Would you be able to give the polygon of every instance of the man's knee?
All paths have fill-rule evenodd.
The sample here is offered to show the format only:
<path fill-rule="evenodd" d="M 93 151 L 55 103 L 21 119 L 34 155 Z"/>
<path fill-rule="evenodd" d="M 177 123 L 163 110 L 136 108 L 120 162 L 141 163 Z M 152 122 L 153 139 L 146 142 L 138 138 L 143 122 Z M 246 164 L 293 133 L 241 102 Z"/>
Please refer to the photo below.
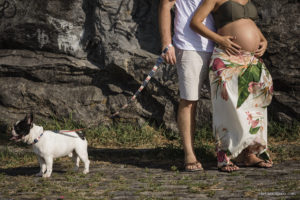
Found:
<path fill-rule="evenodd" d="M 180 107 L 184 107 L 189 108 L 195 107 L 197 105 L 197 101 L 192 101 L 184 99 L 180 99 Z"/>

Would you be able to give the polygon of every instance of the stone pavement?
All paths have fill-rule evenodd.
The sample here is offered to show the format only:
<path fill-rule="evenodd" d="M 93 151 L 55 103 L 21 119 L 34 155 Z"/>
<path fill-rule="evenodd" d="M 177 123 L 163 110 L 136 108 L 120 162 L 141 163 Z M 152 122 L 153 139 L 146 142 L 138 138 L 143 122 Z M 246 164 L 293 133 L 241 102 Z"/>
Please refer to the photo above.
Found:
<path fill-rule="evenodd" d="M 20 167 L 4 168 L 0 168 L 0 199 L 117 199 L 177 199 L 181 200 L 188 199 L 277 199 L 300 199 L 300 160 L 277 163 L 272 169 L 250 168 L 241 168 L 239 172 L 229 173 L 218 172 L 213 162 L 202 162 L 205 168 L 204 172 L 191 173 L 182 171 L 177 161 L 169 161 L 165 163 L 144 157 L 150 150 L 138 150 L 141 156 L 136 158 L 133 153 L 128 150 L 119 150 L 91 149 L 90 154 L 91 164 L 90 169 L 90 173 L 86 175 L 79 173 L 72 172 L 73 163 L 68 158 L 55 161 L 54 167 L 54 171 L 50 179 L 37 178 L 33 175 L 39 171 L 36 162 Z M 120 159 L 115 159 L 116 155 L 120 155 Z"/>

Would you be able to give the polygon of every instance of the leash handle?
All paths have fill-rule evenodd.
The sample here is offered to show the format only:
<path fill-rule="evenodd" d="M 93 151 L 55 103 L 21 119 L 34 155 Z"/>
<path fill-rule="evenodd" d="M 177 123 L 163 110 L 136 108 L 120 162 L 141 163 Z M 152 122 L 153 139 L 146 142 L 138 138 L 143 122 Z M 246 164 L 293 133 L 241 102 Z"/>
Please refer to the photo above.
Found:
<path fill-rule="evenodd" d="M 171 44 L 169 44 L 162 52 L 161 54 L 156 61 L 156 63 L 144 81 L 136 92 L 130 99 L 127 103 L 120 108 L 119 111 L 118 111 L 113 114 L 112 114 L 110 118 L 112 118 L 119 114 L 121 110 L 122 110 L 128 107 L 129 104 L 136 99 L 136 98 L 147 85 L 157 70 L 160 64 L 164 61 L 163 57 L 173 45 Z"/>

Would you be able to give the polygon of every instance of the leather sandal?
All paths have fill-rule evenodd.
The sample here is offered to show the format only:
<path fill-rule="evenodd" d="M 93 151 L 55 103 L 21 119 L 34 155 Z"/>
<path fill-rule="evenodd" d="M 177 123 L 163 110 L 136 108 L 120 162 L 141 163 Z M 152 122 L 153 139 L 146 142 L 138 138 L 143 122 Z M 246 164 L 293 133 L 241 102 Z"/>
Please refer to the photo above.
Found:
<path fill-rule="evenodd" d="M 246 155 L 246 157 L 255 156 L 256 160 L 258 160 L 257 162 L 249 163 L 246 162 L 244 158 L 242 162 L 236 162 L 235 164 L 239 166 L 240 167 L 248 167 L 265 168 L 271 168 L 273 166 L 273 162 L 270 160 L 265 160 L 258 157 L 254 154 L 250 154 Z M 272 164 L 268 166 L 267 165 L 267 164 Z"/>

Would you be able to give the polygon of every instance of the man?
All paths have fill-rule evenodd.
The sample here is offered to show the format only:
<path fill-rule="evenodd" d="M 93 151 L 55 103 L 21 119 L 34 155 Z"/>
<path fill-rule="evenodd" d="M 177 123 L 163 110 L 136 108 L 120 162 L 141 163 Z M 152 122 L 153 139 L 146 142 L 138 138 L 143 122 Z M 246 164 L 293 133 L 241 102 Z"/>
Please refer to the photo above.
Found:
<path fill-rule="evenodd" d="M 176 64 L 179 81 L 180 100 L 179 104 L 177 121 L 180 133 L 182 138 L 185 155 L 185 171 L 196 171 L 203 170 L 201 163 L 197 159 L 195 154 L 193 145 L 195 126 L 195 118 L 197 103 L 199 96 L 200 90 L 204 81 L 208 75 L 208 67 L 209 61 L 214 44 L 209 40 L 192 31 L 189 25 L 194 13 L 203 0 L 160 0 L 159 21 L 159 25 L 162 45 L 162 49 L 169 46 L 170 48 L 164 57 L 165 61 L 170 64 Z M 171 30 L 171 9 L 175 4 L 174 34 L 173 39 L 174 47 L 170 47 L 172 45 Z M 203 23 L 212 30 L 215 30 L 212 16 L 210 14 Z"/>

